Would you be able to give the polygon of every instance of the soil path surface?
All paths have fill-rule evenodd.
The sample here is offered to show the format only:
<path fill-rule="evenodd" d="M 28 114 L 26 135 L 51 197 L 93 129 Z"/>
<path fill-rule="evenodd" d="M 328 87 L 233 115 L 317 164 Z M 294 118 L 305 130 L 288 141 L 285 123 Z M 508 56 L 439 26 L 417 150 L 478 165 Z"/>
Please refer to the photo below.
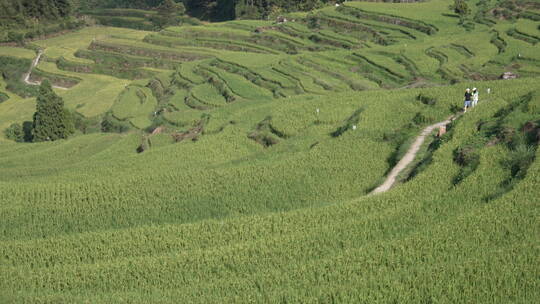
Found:
<path fill-rule="evenodd" d="M 455 119 L 457 117 L 453 116 L 446 120 L 429 126 L 422 130 L 420 134 L 416 139 L 407 152 L 394 168 L 391 171 L 384 182 L 369 194 L 376 194 L 388 191 L 395 183 L 396 179 L 400 172 L 406 168 L 415 158 L 426 137 L 430 134 L 436 129 L 445 126 Z"/>
<path fill-rule="evenodd" d="M 39 50 L 37 55 L 35 59 L 33 61 L 27 73 L 22 76 L 24 76 L 23 81 L 27 84 L 36 86 L 41 85 L 41 81 L 32 81 L 30 80 L 31 74 L 34 68 L 38 65 L 41 58 L 43 54 L 43 50 Z M 55 86 L 53 85 L 52 87 L 57 89 L 68 90 L 68 88 L 59 86 Z"/>

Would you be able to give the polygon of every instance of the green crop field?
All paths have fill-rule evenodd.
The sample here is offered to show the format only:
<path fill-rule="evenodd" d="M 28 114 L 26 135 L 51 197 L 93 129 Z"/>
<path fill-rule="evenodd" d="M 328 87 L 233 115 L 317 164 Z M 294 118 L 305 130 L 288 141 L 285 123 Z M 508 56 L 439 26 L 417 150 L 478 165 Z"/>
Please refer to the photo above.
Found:
<path fill-rule="evenodd" d="M 349 1 L 306 12 L 282 13 L 281 19 L 190 22 L 158 30 L 150 22 L 157 12 L 132 9 L 102 9 L 82 12 L 98 24 L 22 45 L 0 44 L 0 303 L 536 303 L 540 297 L 540 22 L 538 1 L 466 0 L 471 13 L 461 18 L 450 9 L 451 0 L 429 0 L 407 3 Z M 26 140 L 40 94 L 35 83 L 48 78 L 74 121 L 75 133 L 67 139 L 34 143 L 12 141 L 13 124 L 22 125 Z M 442 136 L 428 131 L 388 192 L 373 194 L 413 148 L 422 129 L 452 117 Z M 479 105 L 462 113 L 464 89 L 478 87 Z M 509 73 L 517 79 L 502 80 L 503 73 Z M 36 67 L 29 66 L 42 53 Z"/>

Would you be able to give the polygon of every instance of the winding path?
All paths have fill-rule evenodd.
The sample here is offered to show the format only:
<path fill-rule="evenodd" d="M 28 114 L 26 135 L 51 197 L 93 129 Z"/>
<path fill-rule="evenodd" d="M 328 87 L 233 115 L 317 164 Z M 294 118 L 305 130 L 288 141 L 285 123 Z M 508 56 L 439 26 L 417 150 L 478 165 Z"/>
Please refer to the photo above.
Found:
<path fill-rule="evenodd" d="M 422 131 L 411 146 L 403 157 L 391 171 L 386 178 L 384 182 L 369 194 L 376 194 L 385 192 L 389 190 L 395 184 L 397 176 L 414 160 L 421 146 L 425 140 L 426 136 L 430 134 L 436 129 L 440 127 L 445 126 L 454 120 L 455 120 L 457 116 L 452 116 L 446 120 L 429 126 L 422 130 Z"/>
<path fill-rule="evenodd" d="M 39 50 L 37 55 L 35 59 L 33 60 L 28 72 L 23 75 L 23 81 L 28 85 L 38 86 L 41 85 L 41 81 L 32 81 L 30 80 L 31 74 L 34 68 L 38 65 L 41 58 L 43 54 L 43 50 Z M 57 89 L 68 90 L 69 88 L 58 86 L 53 85 L 52 87 Z"/>

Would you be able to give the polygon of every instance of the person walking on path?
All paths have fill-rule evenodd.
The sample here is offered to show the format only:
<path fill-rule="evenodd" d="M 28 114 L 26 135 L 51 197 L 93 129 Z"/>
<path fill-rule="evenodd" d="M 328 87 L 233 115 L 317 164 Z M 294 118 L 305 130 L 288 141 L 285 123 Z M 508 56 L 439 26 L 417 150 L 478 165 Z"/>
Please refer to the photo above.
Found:
<path fill-rule="evenodd" d="M 471 101 L 472 95 L 470 89 L 471 88 L 467 88 L 464 95 L 464 113 L 466 113 L 467 109 L 471 107 Z"/>
<path fill-rule="evenodd" d="M 479 93 L 477 89 L 478 88 L 473 88 L 472 95 L 472 107 L 475 107 L 477 105 L 479 98 Z"/>

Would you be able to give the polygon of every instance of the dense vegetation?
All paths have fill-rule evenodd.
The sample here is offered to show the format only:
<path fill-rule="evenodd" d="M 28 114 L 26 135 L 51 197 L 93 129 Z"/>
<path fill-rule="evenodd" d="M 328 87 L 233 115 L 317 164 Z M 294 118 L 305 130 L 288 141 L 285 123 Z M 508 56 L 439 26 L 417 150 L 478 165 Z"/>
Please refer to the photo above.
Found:
<path fill-rule="evenodd" d="M 379 3 L 349 2 L 305 12 L 282 13 L 286 20 L 245 20 L 166 27 L 152 32 L 122 27 L 89 27 L 19 47 L 0 46 L 0 302 L 15 303 L 213 303 L 246 302 L 317 303 L 532 303 L 540 297 L 539 265 L 540 129 L 540 68 L 538 7 L 531 2 L 516 1 L 507 18 L 494 12 L 499 1 L 466 1 L 471 13 L 459 17 L 450 7 L 454 0 L 434 0 L 417 3 Z M 369 196 L 403 155 L 423 128 L 457 114 L 442 138 L 430 134 L 412 164 L 399 177 L 399 184 L 388 192 Z M 75 133 L 67 139 L 31 143 L 34 113 L 45 108 L 71 117 Z M 139 25 L 160 12 L 135 8 L 94 8 L 94 16 L 122 18 Z M 460 116 L 465 87 L 479 88 L 480 105 Z M 44 52 L 40 62 L 23 81 L 38 48 Z M 506 71 L 519 79 L 499 80 Z"/>
<path fill-rule="evenodd" d="M 232 20 L 237 18 L 250 19 L 261 19 L 274 18 L 283 13 L 297 11 L 307 11 L 321 7 L 330 2 L 335 2 L 337 1 L 319 0 L 299 0 L 295 1 L 279 0 L 189 0 L 184 0 L 186 7 L 191 14 L 204 19 L 209 19 L 217 21 L 222 20 Z"/>
<path fill-rule="evenodd" d="M 41 1 L 19 0 L 0 0 L 0 27 L 1 31 L 0 38 L 0 42 L 11 41 L 20 43 L 26 39 L 30 39 L 57 32 L 66 29 L 73 29 L 82 26 L 82 22 L 73 18 L 73 14 L 76 8 L 72 0 L 45 0 Z"/>
<path fill-rule="evenodd" d="M 45 0 L 39 1 L 17 0 L 2 0 L 0 3 L 0 25 L 5 26 L 15 22 L 23 23 L 30 19 L 47 20 L 68 17 L 73 11 L 73 5 L 71 0 Z"/>
<path fill-rule="evenodd" d="M 74 128 L 73 121 L 69 113 L 64 107 L 64 103 L 62 98 L 55 94 L 49 81 L 45 79 L 40 86 L 39 90 L 39 94 L 36 99 L 36 111 L 33 117 L 32 139 L 34 142 L 53 141 L 61 139 L 65 139 L 74 132 Z"/>
<path fill-rule="evenodd" d="M 279 13 L 298 11 L 307 11 L 321 7 L 331 1 L 325 0 L 299 0 L 295 1 L 279 0 L 176 0 L 176 2 L 183 3 L 190 15 L 205 19 L 217 21 L 224 20 L 232 20 L 236 18 L 257 19 L 265 19 L 271 16 L 275 17 Z M 136 1 L 124 0 L 81 0 L 81 5 L 84 9 L 107 8 L 151 9 L 160 6 L 163 0 L 140 0 Z"/>

